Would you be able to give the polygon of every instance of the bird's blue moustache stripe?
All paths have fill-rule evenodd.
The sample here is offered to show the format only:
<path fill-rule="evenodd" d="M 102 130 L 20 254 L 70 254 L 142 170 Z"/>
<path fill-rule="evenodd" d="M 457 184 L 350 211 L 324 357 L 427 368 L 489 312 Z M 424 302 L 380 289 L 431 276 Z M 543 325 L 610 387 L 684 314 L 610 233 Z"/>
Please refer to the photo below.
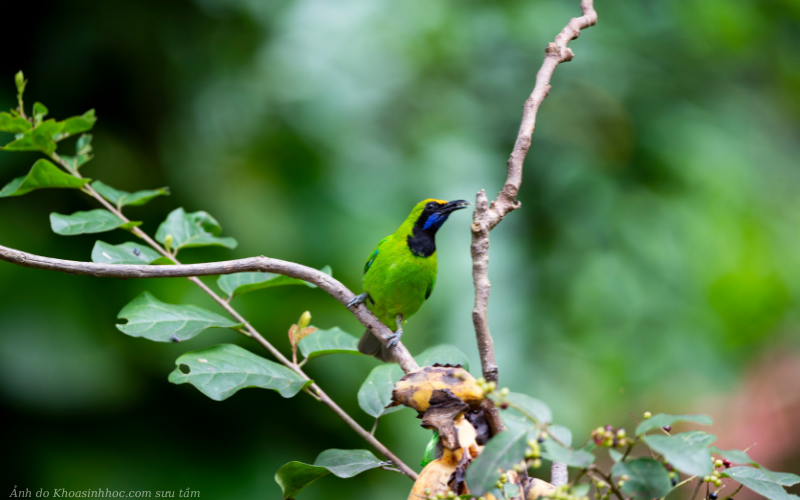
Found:
<path fill-rule="evenodd" d="M 441 227 L 441 226 L 447 219 L 449 215 L 443 215 L 438 213 L 434 213 L 429 216 L 424 225 L 423 230 L 427 230 L 433 228 L 437 229 Z"/>

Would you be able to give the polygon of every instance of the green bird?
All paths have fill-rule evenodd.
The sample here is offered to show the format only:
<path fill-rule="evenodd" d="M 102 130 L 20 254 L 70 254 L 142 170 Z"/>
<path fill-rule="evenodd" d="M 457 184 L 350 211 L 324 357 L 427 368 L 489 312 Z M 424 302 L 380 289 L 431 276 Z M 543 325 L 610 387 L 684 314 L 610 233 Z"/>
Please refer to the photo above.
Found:
<path fill-rule="evenodd" d="M 437 260 L 435 238 L 437 232 L 447 220 L 450 214 L 469 205 L 466 200 L 447 201 L 432 199 L 426 199 L 416 205 L 408 217 L 394 234 L 382 239 L 366 261 L 362 283 L 364 292 L 348 302 L 348 308 L 363 302 L 387 326 L 394 332 L 388 346 L 393 347 L 402 337 L 402 326 L 421 306 L 430 296 L 435 286 L 437 271 Z M 387 362 L 395 362 L 392 352 L 367 329 L 358 344 L 359 351 Z"/>

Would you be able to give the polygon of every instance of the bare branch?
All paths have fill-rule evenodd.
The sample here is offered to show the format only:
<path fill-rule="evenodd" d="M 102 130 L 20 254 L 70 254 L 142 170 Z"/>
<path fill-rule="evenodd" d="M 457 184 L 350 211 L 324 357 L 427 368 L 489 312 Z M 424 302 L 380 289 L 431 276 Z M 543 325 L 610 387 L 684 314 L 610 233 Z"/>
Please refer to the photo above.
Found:
<path fill-rule="evenodd" d="M 510 212 L 520 207 L 520 202 L 516 200 L 522 180 L 523 163 L 530 146 L 539 107 L 550 91 L 550 81 L 555 69 L 560 63 L 570 61 L 575 54 L 566 45 L 580 35 L 580 31 L 596 24 L 597 15 L 593 7 L 593 0 L 581 0 L 582 16 L 571 19 L 567 25 L 547 47 L 543 64 L 537 74 L 535 87 L 524 105 L 521 123 L 513 150 L 507 163 L 507 179 L 496 200 L 489 202 L 484 190 L 477 194 L 475 210 L 473 214 L 471 251 L 473 263 L 473 278 L 475 289 L 475 301 L 472 314 L 484 379 L 491 382 L 498 382 L 498 370 L 494 353 L 493 342 L 488 323 L 488 303 L 491 284 L 488 277 L 488 266 L 489 232 Z M 502 431 L 504 427 L 495 407 L 485 408 L 486 416 L 493 433 Z M 562 477 L 560 467 L 554 467 L 555 476 Z"/>
<path fill-rule="evenodd" d="M 97 277 L 128 279 L 191 277 L 230 274 L 245 272 L 270 272 L 303 280 L 315 284 L 344 305 L 355 295 L 338 280 L 313 268 L 290 262 L 261 256 L 228 261 L 186 265 L 165 265 L 161 266 L 104 264 L 63 260 L 39 256 L 0 246 L 0 260 L 26 267 Z M 378 336 L 386 343 L 385 338 L 391 334 L 390 330 L 381 322 L 362 304 L 350 309 L 366 328 L 378 332 Z M 391 350 L 405 372 L 416 370 L 418 367 L 404 346 L 399 343 Z M 227 309 L 231 308 L 223 299 L 220 304 Z"/>

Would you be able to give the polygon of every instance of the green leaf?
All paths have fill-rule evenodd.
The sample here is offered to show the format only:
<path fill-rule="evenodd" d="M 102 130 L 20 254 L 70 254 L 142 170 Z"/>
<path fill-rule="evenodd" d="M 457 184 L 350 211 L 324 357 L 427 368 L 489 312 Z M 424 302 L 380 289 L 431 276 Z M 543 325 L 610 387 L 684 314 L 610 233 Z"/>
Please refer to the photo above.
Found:
<path fill-rule="evenodd" d="M 31 128 L 31 124 L 25 119 L 19 116 L 13 116 L 7 112 L 0 112 L 0 131 L 12 133 L 23 133 L 29 131 Z"/>
<path fill-rule="evenodd" d="M 192 338 L 207 328 L 229 328 L 234 329 L 242 327 L 242 323 L 237 323 L 203 308 L 192 305 L 173 305 L 162 302 L 148 292 L 143 292 L 121 310 L 117 319 L 128 319 L 127 323 L 117 324 L 117 328 L 125 334 L 135 337 L 142 337 L 152 340 L 161 342 L 180 341 Z"/>
<path fill-rule="evenodd" d="M 56 150 L 56 144 L 53 139 L 54 136 L 60 133 L 63 124 L 51 119 L 43 122 L 34 128 L 16 137 L 18 138 L 0 149 L 11 151 L 34 151 L 38 150 L 50 155 Z"/>
<path fill-rule="evenodd" d="M 551 439 L 547 439 L 543 444 L 543 448 L 542 457 L 551 461 L 563 463 L 570 467 L 585 468 L 595 461 L 595 456 L 587 451 L 581 449 L 573 450 L 560 445 Z"/>
<path fill-rule="evenodd" d="M 112 213 L 104 209 L 96 209 L 87 212 L 80 211 L 70 215 L 65 215 L 54 213 L 50 214 L 51 227 L 54 232 L 61 235 L 74 235 L 90 233 L 96 233 L 108 231 L 118 228 L 126 229 L 142 223 L 140 222 L 131 222 L 127 223 Z"/>
<path fill-rule="evenodd" d="M 466 479 L 471 494 L 476 497 L 481 496 L 492 490 L 499 477 L 499 469 L 506 470 L 521 461 L 524 456 L 529 428 L 527 429 L 507 430 L 499 433 L 489 440 L 484 449 L 478 457 L 467 470 Z"/>
<path fill-rule="evenodd" d="M 727 469 L 722 472 L 722 476 L 729 477 L 737 481 L 753 491 L 771 500 L 790 500 L 791 496 L 785 491 L 784 486 L 791 486 L 800 482 L 800 477 L 794 474 L 788 473 L 773 472 L 762 468 L 756 468 L 744 466 L 740 466 Z"/>
<path fill-rule="evenodd" d="M 581 497 L 588 496 L 591 486 L 590 484 L 586 483 L 582 484 L 576 485 L 571 488 L 571 492 L 573 496 L 577 497 Z"/>
<path fill-rule="evenodd" d="M 436 448 L 439 441 L 439 434 L 438 430 L 434 430 L 431 440 L 427 444 L 421 461 L 420 466 L 424 468 L 427 464 L 435 460 L 436 456 Z"/>
<path fill-rule="evenodd" d="M 749 464 L 758 465 L 745 451 L 735 450 L 722 450 L 713 446 L 709 448 L 711 452 L 720 454 L 724 458 L 729 460 L 734 463 L 741 464 Z"/>
<path fill-rule="evenodd" d="M 623 453 L 617 451 L 611 448 L 608 448 L 608 452 L 611 459 L 616 463 L 620 461 L 623 457 Z"/>
<path fill-rule="evenodd" d="M 80 188 L 91 180 L 89 179 L 81 179 L 68 174 L 63 171 L 47 160 L 40 159 L 33 166 L 26 176 L 16 178 L 0 190 L 0 197 L 21 196 L 37 189 L 50 188 Z"/>
<path fill-rule="evenodd" d="M 713 421 L 710 416 L 702 415 L 677 415 L 657 414 L 639 424 L 636 430 L 636 434 L 637 436 L 654 429 L 672 425 L 676 422 L 682 421 L 687 422 L 693 422 L 705 425 L 712 425 Z"/>
<path fill-rule="evenodd" d="M 330 473 L 325 467 L 317 467 L 300 462 L 292 461 L 282 466 L 275 474 L 275 480 L 281 488 L 283 493 L 282 499 L 285 500 L 294 498 L 306 487 L 316 480 Z"/>
<path fill-rule="evenodd" d="M 337 353 L 361 355 L 357 348 L 358 339 L 336 327 L 326 330 L 318 330 L 301 339 L 298 344 L 300 351 L 304 358 L 311 359 L 324 355 Z"/>
<path fill-rule="evenodd" d="M 217 282 L 218 286 L 230 297 L 234 297 L 249 292 L 266 288 L 288 285 L 305 285 L 312 288 L 316 288 L 316 285 L 306 282 L 302 280 L 278 274 L 259 272 L 246 272 L 220 276 Z M 328 265 L 321 269 L 320 271 L 331 276 L 331 269 Z"/>
<path fill-rule="evenodd" d="M 510 499 L 516 497 L 520 494 L 520 490 L 518 485 L 510 483 L 504 483 L 503 486 L 503 493 L 505 497 Z"/>
<path fill-rule="evenodd" d="M 84 164 L 91 160 L 93 149 L 91 145 L 92 135 L 88 134 L 82 134 L 76 143 L 76 156 L 72 156 L 60 155 L 63 162 L 67 163 L 69 169 L 75 172 Z"/>
<path fill-rule="evenodd" d="M 107 185 L 98 180 L 91 184 L 94 189 L 107 200 L 120 208 L 124 206 L 138 206 L 143 205 L 152 199 L 159 196 L 170 194 L 168 188 L 162 188 L 154 190 L 147 190 L 131 193 L 124 191 L 118 190 Z"/>
<path fill-rule="evenodd" d="M 359 406 L 368 414 L 376 418 L 400 410 L 403 406 L 386 407 L 391 401 L 392 392 L 395 384 L 404 374 L 402 370 L 397 364 L 382 364 L 374 368 L 361 386 L 358 392 L 358 398 Z"/>
<path fill-rule="evenodd" d="M 220 238 L 221 228 L 217 221 L 207 213 L 202 211 L 187 214 L 183 208 L 178 208 L 170 213 L 167 219 L 160 225 L 156 234 L 156 239 L 164 244 L 168 236 L 172 237 L 171 247 L 177 251 L 183 248 L 210 246 L 222 246 L 233 250 L 237 245 L 236 239 L 228 237 Z"/>
<path fill-rule="evenodd" d="M 141 265 L 152 264 L 173 264 L 170 260 L 162 256 L 152 249 L 146 246 L 132 242 L 128 242 L 118 245 L 111 245 L 102 241 L 97 240 L 92 251 L 92 261 L 96 263 L 111 264 Z"/>
<path fill-rule="evenodd" d="M 414 358 L 420 367 L 432 365 L 437 363 L 443 365 L 449 364 L 452 365 L 461 365 L 465 370 L 469 371 L 469 361 L 466 355 L 453 345 L 444 344 L 429 348 Z"/>
<path fill-rule="evenodd" d="M 612 469 L 612 476 L 617 477 L 624 475 L 630 476 L 621 489 L 623 493 L 642 499 L 649 500 L 663 497 L 671 490 L 671 482 L 667 471 L 662 463 L 649 458 L 639 458 L 623 462 L 617 462 Z"/>
<path fill-rule="evenodd" d="M 357 475 L 364 471 L 380 467 L 384 464 L 370 452 L 366 450 L 350 450 L 330 449 L 322 452 L 314 462 L 314 466 L 325 468 L 338 477 L 343 478 L 349 478 Z"/>
<path fill-rule="evenodd" d="M 313 466 L 299 462 L 290 462 L 281 467 L 276 474 L 275 479 L 283 490 L 283 500 L 293 498 L 302 490 L 314 481 L 330 472 L 339 477 L 344 478 L 352 477 L 364 471 L 380 467 L 384 465 L 373 454 L 365 450 L 344 450 L 331 449 L 322 452 L 317 458 Z"/>
<path fill-rule="evenodd" d="M 548 426 L 547 430 L 549 434 L 559 441 L 563 445 L 569 447 L 571 446 L 573 437 L 571 431 L 566 427 L 559 425 L 552 424 Z"/>
<path fill-rule="evenodd" d="M 536 423 L 540 424 L 544 424 L 552 422 L 552 413 L 549 407 L 541 401 L 521 393 L 511 393 L 506 396 L 504 400 L 508 402 L 509 406 L 521 413 L 527 418 Z"/>
<path fill-rule="evenodd" d="M 61 132 L 63 134 L 73 135 L 78 133 L 85 132 L 92 129 L 97 119 L 95 116 L 95 110 L 91 109 L 82 115 L 71 117 L 61 122 L 63 125 Z"/>
<path fill-rule="evenodd" d="M 238 346 L 230 344 L 221 344 L 204 349 L 185 353 L 176 360 L 176 368 L 169 376 L 169 382 L 176 384 L 190 383 L 207 396 L 216 401 L 227 399 L 239 390 L 250 387 L 273 389 L 286 398 L 292 397 L 312 382 L 305 379 L 285 366 L 260 357 Z"/>
<path fill-rule="evenodd" d="M 48 108 L 43 104 L 39 102 L 35 102 L 33 106 L 34 125 L 37 126 L 41 123 L 43 119 L 49 112 Z"/>
<path fill-rule="evenodd" d="M 670 436 L 653 434 L 645 436 L 644 440 L 655 452 L 663 454 L 664 458 L 676 469 L 686 474 L 691 475 L 703 476 L 711 474 L 714 468 L 709 447 L 716 439 L 716 436 L 700 431 L 691 431 Z"/>

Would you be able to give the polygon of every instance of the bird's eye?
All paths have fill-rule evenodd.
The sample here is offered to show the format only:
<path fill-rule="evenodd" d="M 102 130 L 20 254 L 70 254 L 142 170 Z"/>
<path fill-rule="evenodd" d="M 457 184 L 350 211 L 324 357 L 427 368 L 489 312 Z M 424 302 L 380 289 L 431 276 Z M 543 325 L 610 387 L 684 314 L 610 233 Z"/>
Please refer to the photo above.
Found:
<path fill-rule="evenodd" d="M 429 210 L 433 210 L 437 208 L 437 206 L 435 203 L 431 202 L 432 203 L 428 203 L 426 207 L 428 211 Z"/>

